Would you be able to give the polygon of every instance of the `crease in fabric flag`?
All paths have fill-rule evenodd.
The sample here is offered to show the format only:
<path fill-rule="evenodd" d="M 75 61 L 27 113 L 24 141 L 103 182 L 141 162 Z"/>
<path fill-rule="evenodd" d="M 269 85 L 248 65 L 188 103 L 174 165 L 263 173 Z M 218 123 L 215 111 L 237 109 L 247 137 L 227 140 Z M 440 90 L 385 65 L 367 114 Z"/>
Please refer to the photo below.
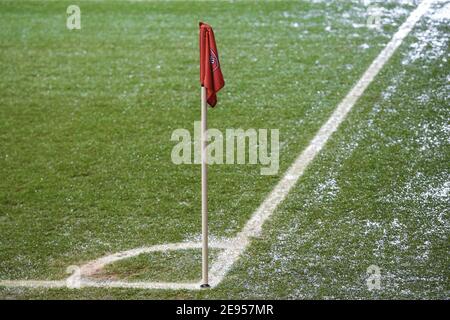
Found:
<path fill-rule="evenodd" d="M 219 57 L 215 41 L 214 33 L 211 27 L 207 24 L 200 22 L 199 26 L 200 30 L 200 37 L 199 41 L 200 49 L 200 83 L 206 90 L 207 103 L 213 108 L 217 102 L 217 93 L 225 84 L 220 66 Z"/>

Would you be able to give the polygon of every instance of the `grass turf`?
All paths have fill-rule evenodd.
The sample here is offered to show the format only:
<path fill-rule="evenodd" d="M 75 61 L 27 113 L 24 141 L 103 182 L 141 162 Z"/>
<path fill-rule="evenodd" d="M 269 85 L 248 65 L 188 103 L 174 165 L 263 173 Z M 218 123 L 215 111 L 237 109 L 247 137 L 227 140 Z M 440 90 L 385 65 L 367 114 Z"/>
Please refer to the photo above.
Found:
<path fill-rule="evenodd" d="M 146 254 L 141 254 L 137 256 L 112 263 L 108 265 L 103 269 L 95 274 L 93 277 L 99 280 L 116 280 L 139 281 L 153 281 L 176 282 L 200 282 L 201 278 L 201 264 L 197 263 L 201 260 L 201 249 L 191 249 L 189 250 L 157 252 Z M 212 263 L 217 256 L 218 249 L 210 249 L 209 258 Z"/>
<path fill-rule="evenodd" d="M 199 238 L 199 166 L 176 166 L 170 162 L 170 133 L 178 127 L 192 128 L 193 121 L 199 120 L 198 93 L 197 21 L 204 20 L 214 25 L 227 85 L 220 95 L 218 108 L 210 111 L 210 127 L 280 128 L 282 144 L 280 174 L 284 171 L 371 62 L 412 8 L 390 6 L 392 17 L 382 32 L 353 25 L 365 22 L 365 8 L 360 4 L 294 2 L 254 3 L 171 3 L 81 2 L 82 31 L 65 30 L 65 2 L 2 2 L 0 63 L 2 71 L 0 104 L 1 175 L 0 192 L 0 279 L 61 279 L 68 265 L 78 264 L 105 254 L 145 245 Z M 218 298 L 435 297 L 445 297 L 447 279 L 446 230 L 435 219 L 447 220 L 445 202 L 440 197 L 414 201 L 401 193 L 412 176 L 423 173 L 422 185 L 446 183 L 445 164 L 448 160 L 448 147 L 442 142 L 421 159 L 421 145 L 410 141 L 412 132 L 419 132 L 420 120 L 439 126 L 447 118 L 444 99 L 429 99 L 423 107 L 412 93 L 444 88 L 449 65 L 440 66 L 431 61 L 423 69 L 421 59 L 405 66 L 400 61 L 411 50 L 406 43 L 343 125 L 265 229 L 264 237 L 256 241 L 218 288 L 206 292 L 87 289 L 78 290 L 2 289 L 3 298 L 184 298 Z M 214 237 L 232 236 L 238 231 L 280 177 L 260 177 L 258 166 L 212 166 L 210 169 L 211 231 Z M 385 277 L 382 292 L 367 292 L 365 271 L 369 264 L 379 264 Z M 404 74 L 387 100 L 381 98 L 397 74 Z M 425 245 L 429 257 L 422 262 L 416 257 Z M 436 228 L 423 230 L 422 218 Z M 443 139 L 437 130 L 430 139 Z M 439 32 L 445 35 L 446 27 L 439 26 Z M 374 112 L 389 108 L 397 112 Z M 389 139 L 402 142 L 389 146 Z"/>

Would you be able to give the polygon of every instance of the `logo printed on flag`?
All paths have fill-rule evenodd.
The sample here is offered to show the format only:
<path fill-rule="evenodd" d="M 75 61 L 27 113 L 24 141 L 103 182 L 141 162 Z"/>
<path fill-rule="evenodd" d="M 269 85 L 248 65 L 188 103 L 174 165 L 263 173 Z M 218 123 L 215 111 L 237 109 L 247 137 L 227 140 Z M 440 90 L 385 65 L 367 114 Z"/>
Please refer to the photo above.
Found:
<path fill-rule="evenodd" d="M 225 84 L 221 70 L 219 61 L 219 57 L 215 41 L 214 33 L 211 27 L 207 24 L 200 22 L 199 26 L 200 30 L 199 36 L 200 54 L 200 83 L 206 90 L 207 103 L 213 108 L 217 102 L 217 92 L 223 88 Z"/>
<path fill-rule="evenodd" d="M 219 69 L 219 62 L 217 57 L 213 50 L 211 48 L 210 53 L 210 62 L 213 68 L 213 73 L 218 67 Z"/>

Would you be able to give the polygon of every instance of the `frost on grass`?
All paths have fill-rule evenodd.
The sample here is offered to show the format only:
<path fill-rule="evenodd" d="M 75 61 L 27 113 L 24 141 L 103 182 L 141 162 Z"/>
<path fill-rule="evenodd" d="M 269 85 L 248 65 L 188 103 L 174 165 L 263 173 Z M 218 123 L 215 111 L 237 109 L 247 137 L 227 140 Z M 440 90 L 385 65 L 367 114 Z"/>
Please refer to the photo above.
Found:
<path fill-rule="evenodd" d="M 435 5 L 411 36 L 418 39 L 419 44 L 403 48 L 404 61 L 412 67 L 408 70 L 404 64 L 385 84 L 385 88 L 364 117 L 344 128 L 345 138 L 332 142 L 332 152 L 318 161 L 322 164 L 307 174 L 312 187 L 305 186 L 309 181 L 304 181 L 291 193 L 289 202 L 280 209 L 287 217 L 284 222 L 279 218 L 270 242 L 265 242 L 263 249 L 268 251 L 259 264 L 253 263 L 246 271 L 252 281 L 244 280 L 244 287 L 255 297 L 277 296 L 286 298 L 387 297 L 406 298 L 443 297 L 447 294 L 446 249 L 443 244 L 448 242 L 450 210 L 449 203 L 450 174 L 441 168 L 432 171 L 429 163 L 441 159 L 445 161 L 450 142 L 448 121 L 450 115 L 441 102 L 448 99 L 448 85 L 436 76 L 410 73 L 418 67 L 431 67 L 446 58 L 449 36 L 442 31 L 444 13 L 441 8 L 449 5 Z M 382 292 L 368 292 L 366 284 L 366 268 L 371 264 L 379 264 L 382 272 Z M 387 180 L 382 179 L 371 185 L 372 179 L 385 178 L 384 173 L 403 159 L 391 157 L 390 150 L 404 151 L 407 163 L 398 167 Z M 382 157 L 364 172 L 348 173 L 348 163 L 369 161 L 376 156 Z M 430 84 L 421 91 L 415 91 L 414 82 L 416 76 L 429 80 Z M 424 115 L 426 109 L 434 114 Z M 432 31 L 427 33 L 429 25 Z M 246 254 L 247 259 L 253 258 Z"/>
<path fill-rule="evenodd" d="M 413 63 L 418 60 L 439 61 L 442 63 L 446 63 L 449 55 L 448 50 L 449 34 L 442 29 L 442 26 L 450 24 L 450 2 L 438 2 L 430 9 L 430 13 L 423 18 L 422 24 L 424 27 L 414 35 L 418 40 L 411 44 L 410 49 L 405 56 L 402 62 L 404 65 Z"/>
<path fill-rule="evenodd" d="M 328 178 L 324 183 L 320 183 L 317 189 L 316 190 L 317 200 L 322 201 L 326 199 L 332 199 L 336 196 L 339 191 L 339 188 L 335 178 Z"/>
<path fill-rule="evenodd" d="M 332 0 L 320 1 L 309 1 L 315 5 L 307 11 L 283 11 L 278 14 L 278 24 L 292 28 L 301 30 L 303 35 L 309 34 L 308 28 L 318 26 L 324 32 L 332 34 L 335 38 L 345 28 L 355 29 L 355 32 L 350 36 L 355 38 L 362 37 L 366 31 L 372 34 L 381 35 L 386 38 L 391 36 L 392 31 L 390 29 L 399 25 L 409 14 L 412 7 L 409 5 L 391 1 L 376 2 L 376 5 L 357 0 L 349 1 Z M 375 28 L 367 21 L 376 14 L 378 23 Z M 341 13 L 337 17 L 334 10 L 338 10 Z M 259 26 L 263 25 L 260 21 L 254 26 Z M 324 9 L 324 5 L 327 7 L 333 7 L 333 10 L 327 8 Z M 327 37 L 321 33 L 321 37 Z"/>
<path fill-rule="evenodd" d="M 364 51 L 365 50 L 369 49 L 370 47 L 371 46 L 366 43 L 365 43 L 361 45 L 360 44 L 359 49 L 360 49 Z"/>

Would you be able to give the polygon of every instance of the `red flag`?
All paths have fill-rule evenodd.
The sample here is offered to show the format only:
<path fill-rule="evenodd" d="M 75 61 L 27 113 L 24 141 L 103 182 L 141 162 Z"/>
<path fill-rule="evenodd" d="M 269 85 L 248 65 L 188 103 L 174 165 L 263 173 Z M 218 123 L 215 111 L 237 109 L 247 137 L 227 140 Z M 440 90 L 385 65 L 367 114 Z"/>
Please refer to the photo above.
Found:
<path fill-rule="evenodd" d="M 216 106 L 217 100 L 216 93 L 225 85 L 222 73 L 220 67 L 219 58 L 214 36 L 214 33 L 211 27 L 207 24 L 200 22 L 200 84 L 206 88 L 207 103 L 212 107 Z"/>

